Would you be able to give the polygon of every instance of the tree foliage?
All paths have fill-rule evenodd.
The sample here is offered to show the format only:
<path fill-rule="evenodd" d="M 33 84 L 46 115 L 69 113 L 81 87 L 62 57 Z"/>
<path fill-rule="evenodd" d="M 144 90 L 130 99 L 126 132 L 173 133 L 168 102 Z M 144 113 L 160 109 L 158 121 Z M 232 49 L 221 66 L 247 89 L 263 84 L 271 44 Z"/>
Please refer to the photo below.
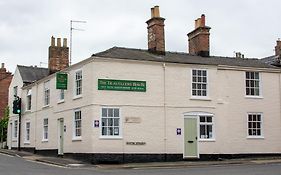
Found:
<path fill-rule="evenodd" d="M 2 142 L 7 140 L 7 131 L 9 119 L 9 107 L 7 106 L 4 111 L 4 113 L 3 117 L 0 121 L 0 141 Z"/>

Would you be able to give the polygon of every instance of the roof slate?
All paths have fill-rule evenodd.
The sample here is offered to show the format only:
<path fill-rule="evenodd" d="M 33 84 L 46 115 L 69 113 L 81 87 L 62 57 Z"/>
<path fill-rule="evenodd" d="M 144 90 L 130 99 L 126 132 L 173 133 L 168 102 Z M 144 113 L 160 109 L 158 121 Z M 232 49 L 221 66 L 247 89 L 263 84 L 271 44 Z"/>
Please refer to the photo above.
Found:
<path fill-rule="evenodd" d="M 114 47 L 102 52 L 92 55 L 95 56 L 113 58 L 121 59 L 134 60 L 149 61 L 162 62 L 173 63 L 188 64 L 211 65 L 217 65 L 238 66 L 243 67 L 266 68 L 274 68 L 278 69 L 277 67 L 266 63 L 258 59 L 227 57 L 218 57 L 214 56 L 206 57 L 197 56 L 188 54 L 189 53 L 170 52 L 166 52 L 165 55 L 161 55 L 153 54 L 147 51 L 148 50 L 117 47 Z"/>
<path fill-rule="evenodd" d="M 39 80 L 49 75 L 49 71 L 48 68 L 44 68 L 38 67 L 27 66 L 17 65 L 18 68 L 21 76 L 23 80 L 24 83 L 31 83 L 35 81 Z"/>

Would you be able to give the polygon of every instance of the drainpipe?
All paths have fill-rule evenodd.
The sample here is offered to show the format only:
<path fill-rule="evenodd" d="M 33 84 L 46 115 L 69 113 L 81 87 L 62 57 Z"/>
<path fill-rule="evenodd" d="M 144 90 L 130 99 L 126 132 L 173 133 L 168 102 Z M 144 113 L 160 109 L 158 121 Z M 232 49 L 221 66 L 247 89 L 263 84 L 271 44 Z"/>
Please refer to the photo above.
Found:
<path fill-rule="evenodd" d="M 165 155 L 164 160 L 167 161 L 167 131 L 166 133 L 167 129 L 166 126 L 167 128 L 166 113 L 166 65 L 164 62 L 162 66 L 163 66 L 163 99 L 164 115 L 164 157 Z"/>
<path fill-rule="evenodd" d="M 36 153 L 36 149 L 37 143 L 36 144 L 37 140 L 37 137 L 36 132 L 37 134 L 36 130 L 37 132 L 37 117 L 38 103 L 38 84 L 36 81 L 36 92 L 35 107 L 36 105 L 35 112 L 35 117 L 34 121 L 35 119 L 34 124 L 35 122 L 34 129 L 35 127 L 34 132 L 34 153 Z"/>

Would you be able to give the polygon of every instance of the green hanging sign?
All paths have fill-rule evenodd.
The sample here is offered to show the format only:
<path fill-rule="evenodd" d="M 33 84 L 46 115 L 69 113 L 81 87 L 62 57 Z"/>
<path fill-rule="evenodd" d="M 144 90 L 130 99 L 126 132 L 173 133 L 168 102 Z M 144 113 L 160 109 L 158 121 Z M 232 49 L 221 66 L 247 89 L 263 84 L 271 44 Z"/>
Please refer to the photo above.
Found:
<path fill-rule="evenodd" d="M 98 79 L 98 90 L 104 90 L 121 91 L 131 91 L 142 92 L 146 92 L 146 81 L 142 81 L 128 80 L 123 80 L 105 79 Z"/>
<path fill-rule="evenodd" d="M 67 82 L 68 82 L 67 78 L 68 78 L 66 73 L 64 73 L 58 72 L 60 73 L 56 73 L 56 89 L 60 89 L 67 90 Z"/>

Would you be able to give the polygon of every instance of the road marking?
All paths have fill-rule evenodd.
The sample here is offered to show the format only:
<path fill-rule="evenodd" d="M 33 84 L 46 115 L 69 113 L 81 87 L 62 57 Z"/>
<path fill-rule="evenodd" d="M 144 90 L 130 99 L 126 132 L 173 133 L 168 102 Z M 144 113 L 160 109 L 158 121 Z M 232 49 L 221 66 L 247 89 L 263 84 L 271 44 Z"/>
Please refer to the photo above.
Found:
<path fill-rule="evenodd" d="M 2 153 L 0 153 L 0 155 L 2 155 L 10 157 L 15 157 L 13 156 L 8 154 Z"/>

